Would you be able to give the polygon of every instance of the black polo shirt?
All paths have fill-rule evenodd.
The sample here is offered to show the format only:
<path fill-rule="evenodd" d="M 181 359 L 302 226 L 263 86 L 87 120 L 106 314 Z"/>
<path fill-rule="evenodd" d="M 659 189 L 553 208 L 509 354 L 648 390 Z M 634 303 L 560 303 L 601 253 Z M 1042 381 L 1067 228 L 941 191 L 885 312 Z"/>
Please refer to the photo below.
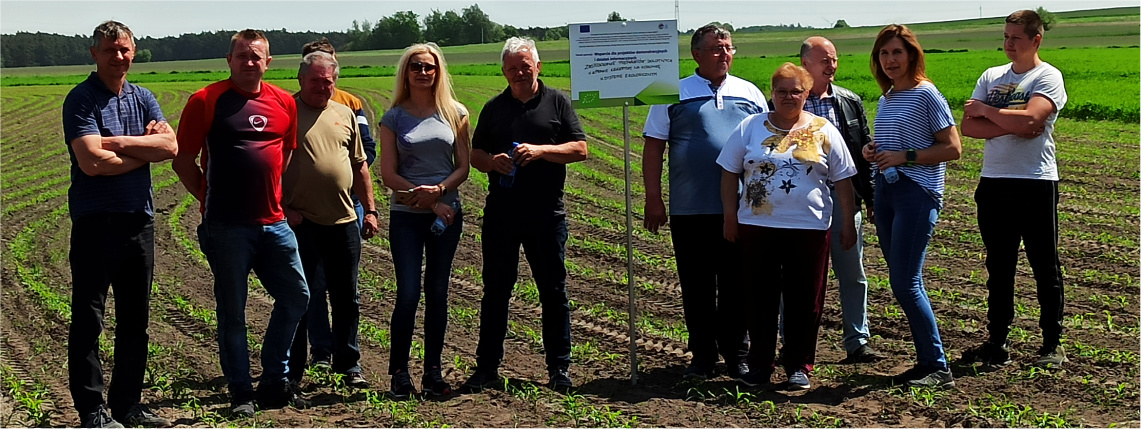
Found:
<path fill-rule="evenodd" d="M 472 140 L 473 148 L 482 150 L 492 155 L 509 152 L 513 142 L 546 145 L 554 145 L 574 141 L 584 141 L 586 137 L 578 118 L 567 95 L 546 85 L 539 79 L 539 88 L 535 97 L 524 103 L 513 97 L 509 87 L 486 103 L 481 112 Z M 563 192 L 566 176 L 566 165 L 539 159 L 517 168 L 513 186 L 505 189 L 499 185 L 500 173 L 493 171 L 489 173 L 489 192 L 484 210 L 485 215 L 502 211 L 535 215 L 565 215 Z"/>

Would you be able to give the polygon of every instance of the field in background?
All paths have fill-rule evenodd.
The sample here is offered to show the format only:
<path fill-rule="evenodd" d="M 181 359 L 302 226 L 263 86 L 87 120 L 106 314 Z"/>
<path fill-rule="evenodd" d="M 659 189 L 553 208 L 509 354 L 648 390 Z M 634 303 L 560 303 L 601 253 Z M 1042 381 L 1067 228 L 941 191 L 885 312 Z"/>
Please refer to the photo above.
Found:
<path fill-rule="evenodd" d="M 261 411 L 252 419 L 227 420 L 228 399 L 218 361 L 211 273 L 197 245 L 198 203 L 182 188 L 167 162 L 154 165 L 156 258 L 145 403 L 184 426 L 293 427 L 538 427 L 1084 427 L 1141 426 L 1139 260 L 1138 231 L 1141 227 L 1141 143 L 1137 121 L 1139 49 L 1050 49 L 1042 55 L 1064 71 L 1071 103 L 1063 111 L 1120 107 L 1128 119 L 1115 121 L 1060 119 L 1055 127 L 1061 178 L 1060 247 L 1066 284 L 1065 347 L 1072 361 L 1061 369 L 1043 370 L 1029 366 L 1041 341 L 1032 275 L 1023 257 L 1018 269 L 1013 364 L 994 370 L 959 361 L 962 352 L 985 339 L 986 299 L 984 256 L 972 197 L 982 163 L 982 141 L 965 138 L 963 158 L 948 164 L 946 203 L 929 250 L 924 276 L 959 388 L 951 391 L 895 388 L 888 378 L 915 364 L 908 324 L 892 294 L 873 225 L 863 230 L 869 282 L 869 317 L 874 344 L 890 357 L 875 364 L 843 365 L 839 302 L 834 286 L 829 286 L 811 392 L 746 390 L 724 376 L 702 383 L 681 382 L 686 340 L 669 226 L 659 236 L 635 227 L 633 248 L 639 309 L 636 319 L 641 373 L 637 387 L 629 384 L 624 225 L 622 112 L 618 109 L 579 110 L 591 150 L 588 161 L 568 166 L 567 205 L 570 236 L 567 254 L 574 341 L 572 374 L 579 389 L 566 395 L 546 390 L 537 291 L 527 269 L 522 269 L 514 300 L 503 370 L 509 383 L 484 393 L 426 401 L 392 401 L 381 394 L 388 388 L 389 325 L 395 288 L 387 233 L 364 244 L 360 275 L 362 368 L 374 389 L 346 389 L 333 374 L 310 370 L 304 387 L 316 408 Z M 0 424 L 7 426 L 73 426 L 78 423 L 67 388 L 66 337 L 71 315 L 67 196 L 69 163 L 61 127 L 61 107 L 68 84 L 0 88 L 0 217 L 5 225 L 0 233 L 0 332 Z M 444 351 L 445 377 L 456 386 L 472 372 L 482 283 L 480 246 L 482 211 L 488 176 L 475 171 L 461 189 L 466 224 L 452 275 L 448 338 Z M 961 118 L 961 101 L 983 68 L 1005 62 L 1002 52 L 990 50 L 929 55 L 930 73 Z M 454 68 L 474 75 L 455 76 L 457 95 L 472 113 L 474 127 L 483 104 L 505 86 L 496 66 L 469 64 Z M 393 77 L 344 77 L 338 85 L 362 97 L 374 125 L 390 101 Z M 255 281 L 250 288 L 248 315 L 254 375 L 272 301 Z M 868 76 L 866 52 L 844 55 L 837 81 L 864 94 L 872 117 L 876 89 Z M 188 97 L 206 82 L 146 82 L 175 127 Z M 738 59 L 733 71 L 767 89 L 768 73 L 788 57 Z M 641 141 L 633 139 L 635 225 L 642 219 Z M 100 349 L 110 373 L 115 313 L 111 299 Z M 545 83 L 569 90 L 565 62 L 544 67 Z M 388 196 L 373 169 L 383 232 L 388 228 Z M 412 355 L 413 380 L 419 379 L 423 337 L 415 336 Z M 632 133 L 638 134 L 648 108 L 631 108 Z M 297 81 L 284 75 L 273 83 L 296 91 Z M 130 77 L 136 82 L 148 76 L 135 66 Z"/>
<path fill-rule="evenodd" d="M 1108 9 L 1057 13 L 1061 23 L 1047 33 L 1043 48 L 1082 47 L 1138 46 L 1141 20 L 1141 7 Z M 739 48 L 738 57 L 784 56 L 798 54 L 801 41 L 810 36 L 821 35 L 832 38 L 841 54 L 866 54 L 881 26 L 734 34 L 734 42 Z M 910 25 L 918 34 L 925 49 L 958 50 L 993 50 L 1001 46 L 1003 18 L 984 18 L 958 21 L 914 24 Z M 490 43 L 442 48 L 450 64 L 498 64 L 502 43 Z M 227 69 L 222 51 L 217 59 L 211 59 L 134 64 L 132 73 L 166 72 L 223 71 Z M 337 55 L 344 67 L 388 67 L 396 63 L 403 50 L 343 51 Z M 7 77 L 87 74 L 94 67 L 90 65 L 3 68 L 0 84 L 5 86 Z M 544 62 L 568 61 L 569 40 L 537 42 Z M 276 56 L 271 69 L 295 70 L 299 55 Z M 681 58 L 689 58 L 689 36 L 683 35 L 679 37 L 679 51 Z"/>

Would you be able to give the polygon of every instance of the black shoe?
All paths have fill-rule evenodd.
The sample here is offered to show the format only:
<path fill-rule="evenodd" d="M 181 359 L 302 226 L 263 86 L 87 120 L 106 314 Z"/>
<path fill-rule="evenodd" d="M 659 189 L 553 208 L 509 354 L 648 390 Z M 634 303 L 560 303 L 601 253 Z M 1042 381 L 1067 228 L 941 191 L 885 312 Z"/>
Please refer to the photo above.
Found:
<path fill-rule="evenodd" d="M 716 375 L 715 374 L 714 367 L 710 366 L 692 364 L 685 368 L 683 374 L 683 378 L 689 380 L 706 380 Z"/>
<path fill-rule="evenodd" d="M 499 377 L 497 369 L 485 369 L 477 367 L 473 375 L 460 387 L 466 392 L 476 393 L 481 391 L 488 387 L 490 387 L 499 382 Z"/>
<path fill-rule="evenodd" d="M 124 426 L 112 418 L 105 405 L 100 404 L 95 410 L 84 415 L 81 421 L 82 427 L 87 428 L 123 428 Z"/>
<path fill-rule="evenodd" d="M 744 374 L 736 379 L 739 382 L 749 387 L 754 387 L 771 385 L 771 379 L 772 373 L 758 370 L 754 370 Z"/>
<path fill-rule="evenodd" d="M 555 368 L 549 369 L 549 387 L 553 390 L 561 392 L 567 392 L 573 388 L 573 384 L 568 372 L 568 368 L 564 367 L 557 367 Z"/>
<path fill-rule="evenodd" d="M 893 384 L 898 385 L 902 385 L 912 380 L 921 378 L 933 371 L 932 369 L 920 367 L 921 366 L 915 366 L 891 378 Z"/>
<path fill-rule="evenodd" d="M 370 387 L 370 383 L 365 379 L 360 371 L 351 371 L 343 375 L 342 380 L 346 386 L 354 388 L 363 389 Z"/>
<path fill-rule="evenodd" d="M 1009 342 L 999 344 L 988 341 L 977 347 L 964 352 L 962 356 L 963 360 L 969 362 L 980 362 L 986 365 L 995 366 L 1002 366 L 1011 363 Z"/>
<path fill-rule="evenodd" d="M 421 383 L 425 394 L 436 396 L 442 396 L 452 394 L 452 387 L 443 379 L 441 371 L 438 367 L 433 367 L 428 370 L 422 378 Z"/>
<path fill-rule="evenodd" d="M 750 368 L 746 362 L 741 362 L 728 368 L 728 373 L 729 377 L 738 380 L 750 372 Z"/>
<path fill-rule="evenodd" d="M 310 367 L 311 367 L 317 370 L 329 371 L 332 369 L 331 360 L 328 358 L 314 358 L 310 363 Z"/>
<path fill-rule="evenodd" d="M 172 421 L 161 417 L 154 413 L 147 407 L 141 404 L 134 404 L 120 420 L 126 424 L 132 427 L 161 428 L 168 428 L 172 426 Z"/>
<path fill-rule="evenodd" d="M 311 407 L 311 402 L 301 396 L 299 386 L 296 390 L 293 384 L 285 381 L 263 381 L 257 386 L 256 397 L 258 405 L 262 408 L 269 409 L 277 409 L 289 406 L 299 409 L 305 409 Z"/>
<path fill-rule="evenodd" d="M 389 392 L 392 398 L 399 400 L 409 399 L 413 395 L 417 393 L 416 389 L 412 382 L 408 373 L 406 370 L 397 370 L 399 371 L 391 376 L 391 388 Z"/>
<path fill-rule="evenodd" d="M 882 356 L 876 353 L 868 344 L 862 345 L 854 351 L 847 353 L 847 357 L 840 363 L 848 364 L 857 363 L 871 363 L 882 359 Z"/>

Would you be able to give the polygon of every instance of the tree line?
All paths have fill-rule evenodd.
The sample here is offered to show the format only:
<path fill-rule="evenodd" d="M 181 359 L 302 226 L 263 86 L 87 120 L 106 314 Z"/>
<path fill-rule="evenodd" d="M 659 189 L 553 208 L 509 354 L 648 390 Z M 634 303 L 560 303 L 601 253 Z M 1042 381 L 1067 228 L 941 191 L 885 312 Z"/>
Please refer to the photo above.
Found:
<path fill-rule="evenodd" d="M 401 11 L 374 21 L 353 21 L 352 26 L 343 32 L 291 32 L 285 29 L 264 31 L 271 44 L 271 52 L 276 55 L 299 54 L 302 44 L 325 37 L 339 50 L 400 49 L 417 42 L 429 41 L 445 46 L 500 42 L 514 36 L 524 36 L 539 40 L 556 40 L 568 37 L 566 26 L 524 28 L 496 23 L 475 4 L 458 12 L 452 10 L 444 11 L 434 10 L 423 18 L 411 11 Z M 89 49 L 91 41 L 91 34 L 71 36 L 38 32 L 18 32 L 0 35 L 0 67 L 19 67 L 93 64 Z M 146 37 L 137 40 L 136 62 L 186 60 L 220 58 L 227 53 L 234 29 L 158 38 Z"/>

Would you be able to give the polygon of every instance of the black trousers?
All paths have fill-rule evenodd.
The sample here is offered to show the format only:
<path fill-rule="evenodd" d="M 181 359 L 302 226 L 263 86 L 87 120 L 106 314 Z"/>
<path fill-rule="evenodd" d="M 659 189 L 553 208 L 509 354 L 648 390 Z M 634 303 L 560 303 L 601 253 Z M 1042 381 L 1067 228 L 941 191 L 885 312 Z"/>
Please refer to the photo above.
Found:
<path fill-rule="evenodd" d="M 69 384 L 75 407 L 81 416 L 103 404 L 104 381 L 98 341 L 104 326 L 105 303 L 110 286 L 114 288 L 116 323 L 114 346 L 114 363 L 107 403 L 115 415 L 121 415 L 140 401 L 148 355 L 148 336 L 149 307 L 154 261 L 154 229 L 152 216 L 141 213 L 90 214 L 73 220 L 70 255 L 73 286 L 72 297 L 72 318 L 68 336 Z"/>
<path fill-rule="evenodd" d="M 1064 294 L 1061 267 L 1057 249 L 1058 237 L 1057 205 L 1059 201 L 1058 182 L 1047 180 L 992 178 L 982 177 L 975 193 L 980 233 L 987 253 L 986 258 L 988 298 L 988 327 L 991 342 L 1000 343 L 1006 340 L 1015 316 L 1014 297 L 1014 285 L 1020 242 L 1024 245 L 1027 257 L 1037 284 L 1037 296 L 1041 308 L 1039 325 L 1042 330 L 1045 345 L 1058 345 L 1063 331 Z"/>
<path fill-rule="evenodd" d="M 682 294 L 683 311 L 689 335 L 688 347 L 692 355 L 692 364 L 711 367 L 717 362 L 719 351 L 728 366 L 732 366 L 745 361 L 748 354 L 748 342 L 742 281 L 742 262 L 741 253 L 737 245 L 724 239 L 722 214 L 706 215 L 675 215 L 670 217 L 671 228 Z"/>

